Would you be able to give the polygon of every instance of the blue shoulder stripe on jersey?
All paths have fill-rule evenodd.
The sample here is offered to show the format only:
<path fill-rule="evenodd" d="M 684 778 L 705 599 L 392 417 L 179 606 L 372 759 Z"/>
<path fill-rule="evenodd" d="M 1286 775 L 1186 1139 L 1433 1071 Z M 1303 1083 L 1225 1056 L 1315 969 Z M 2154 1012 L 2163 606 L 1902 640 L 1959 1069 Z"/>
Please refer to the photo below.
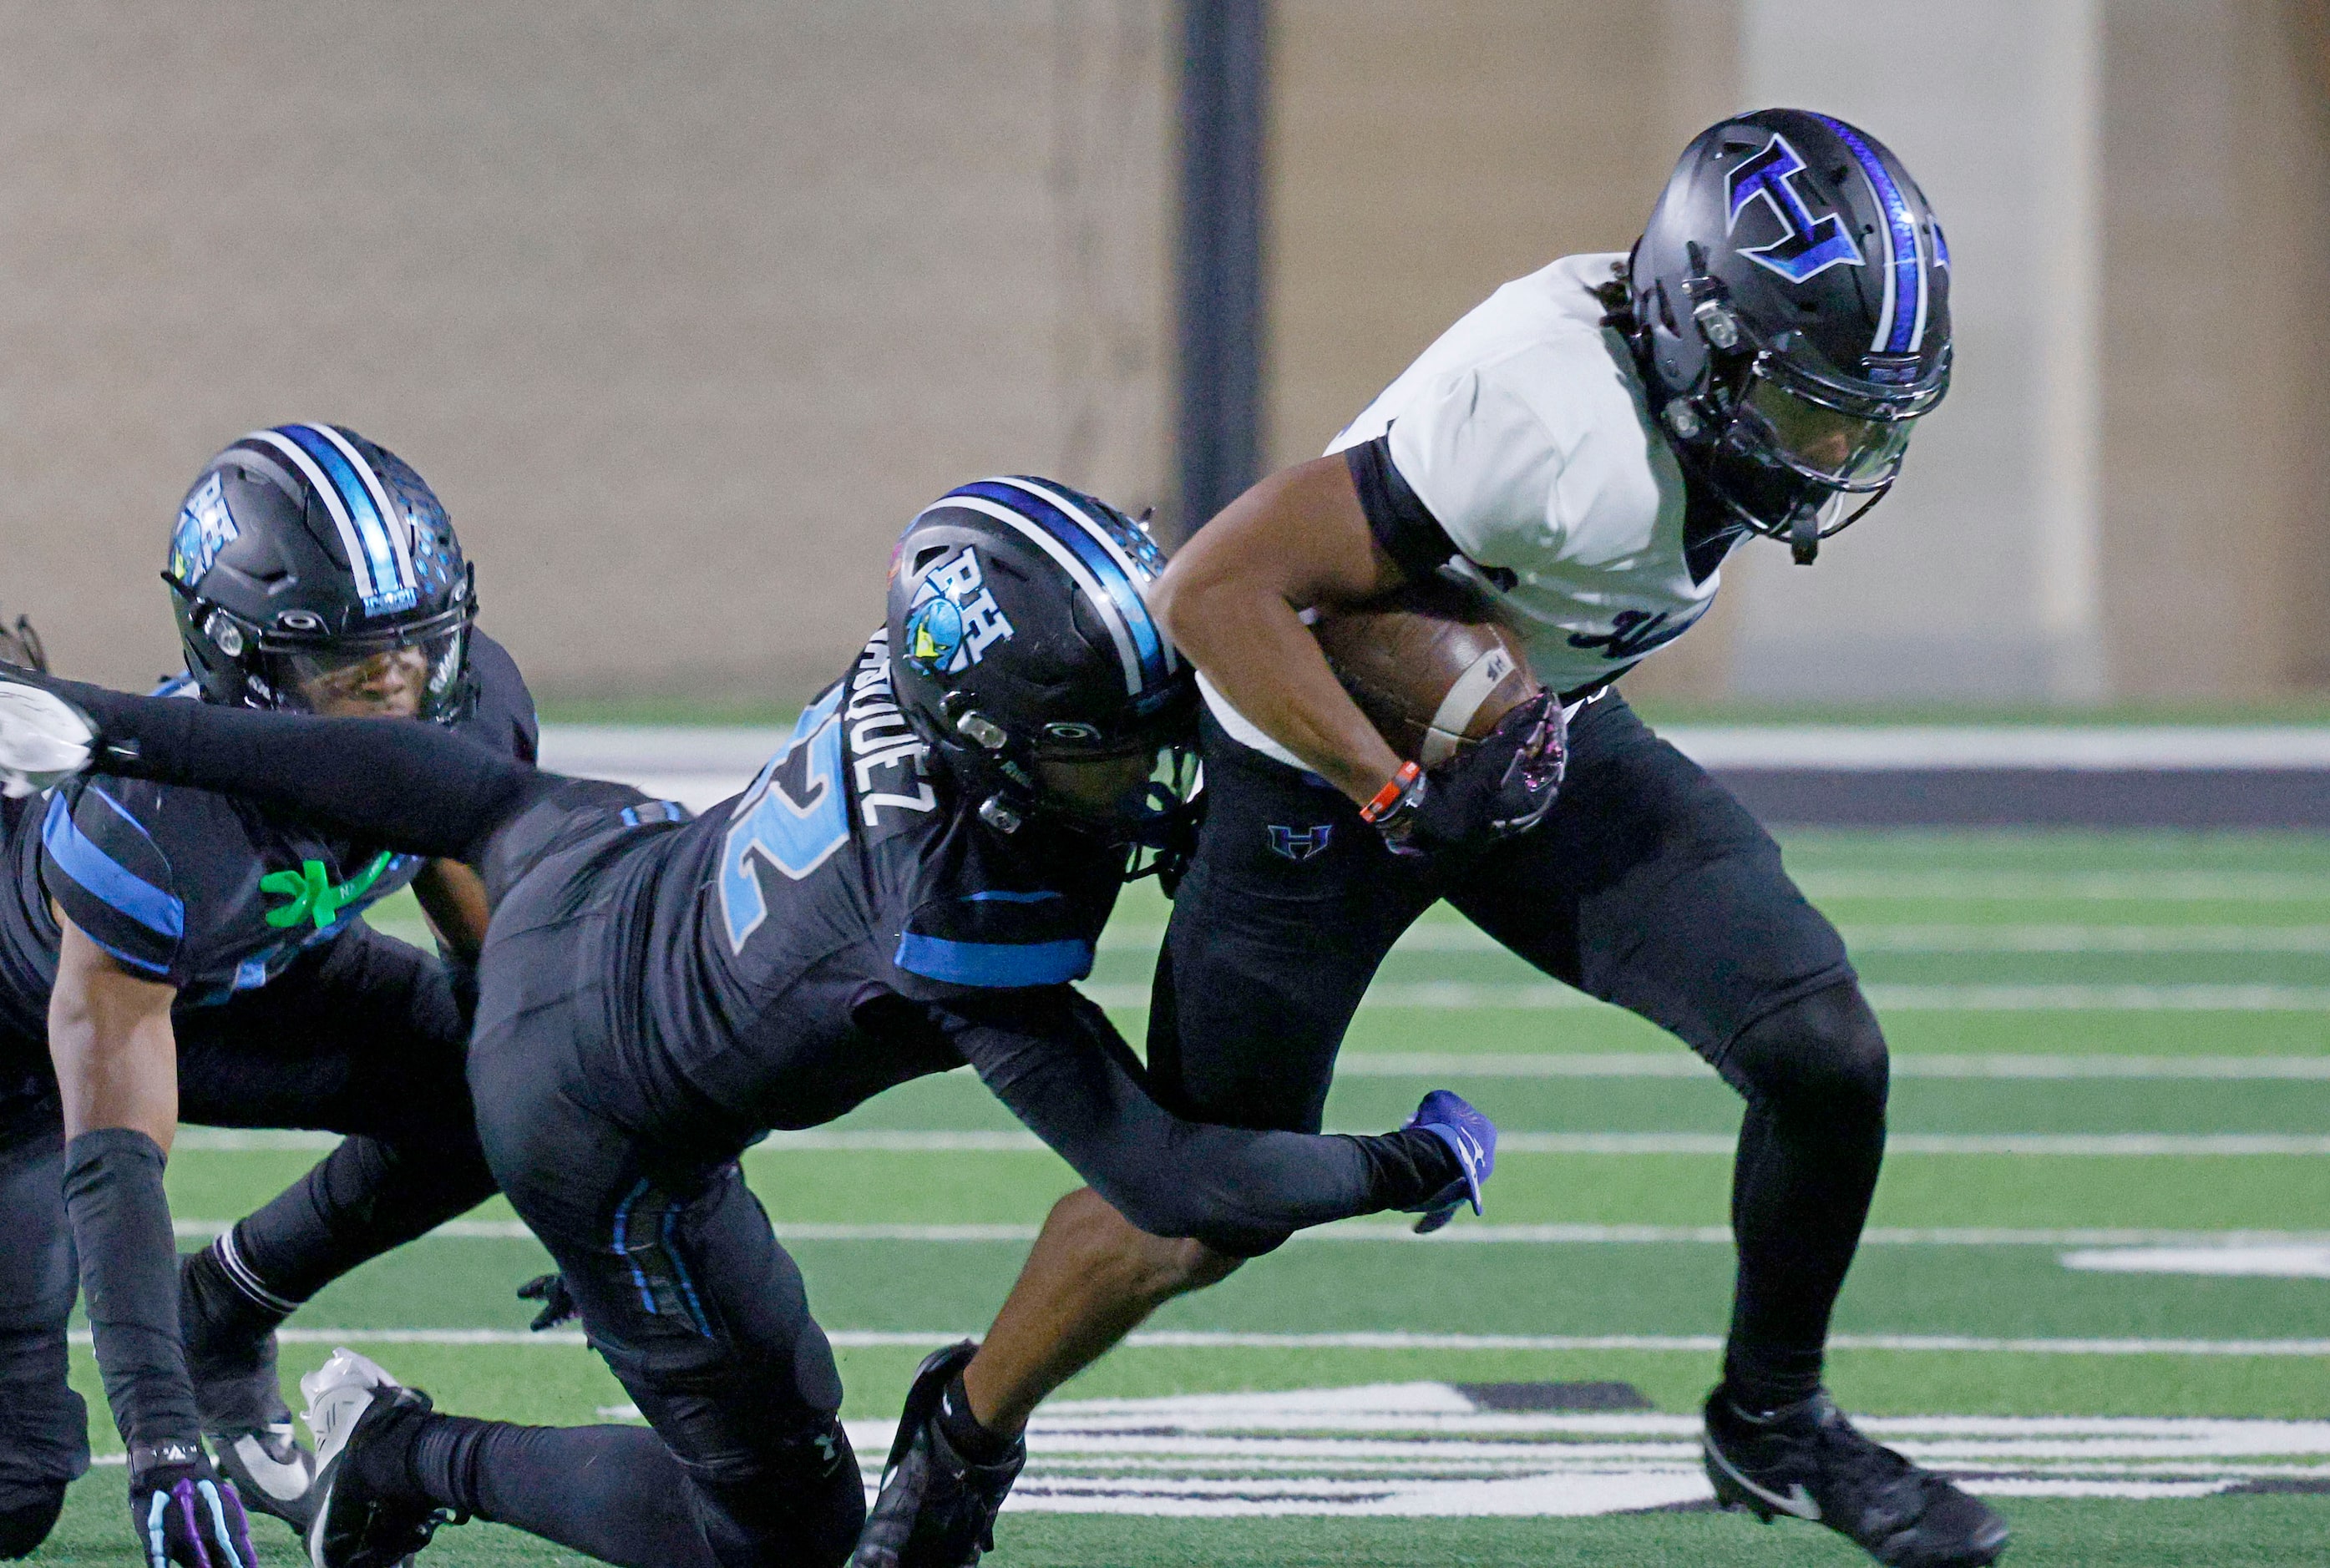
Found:
<path fill-rule="evenodd" d="M 309 425 L 293 424 L 279 427 L 279 431 L 298 443 L 331 478 L 367 555 L 378 598 L 403 597 L 413 592 L 414 585 L 404 581 L 385 520 L 381 516 L 369 488 L 336 445 Z"/>
<path fill-rule="evenodd" d="M 1094 952 L 1091 943 L 1075 938 L 1030 944 L 963 942 L 908 932 L 902 934 L 895 960 L 900 968 L 930 978 L 963 986 L 999 988 L 1028 987 L 1059 984 L 1084 978 L 1092 971 Z"/>
<path fill-rule="evenodd" d="M 1915 222 L 1905 196 L 1872 147 L 1853 128 L 1831 117 L 1814 115 L 1838 136 L 1852 152 L 1868 179 L 1884 213 L 1889 247 L 1889 263 L 1894 279 L 1895 311 L 1882 352 L 1896 354 L 1916 353 L 1915 333 L 1921 316 L 1922 270 Z"/>
<path fill-rule="evenodd" d="M 72 881 L 109 906 L 159 934 L 176 940 L 184 936 L 185 910 L 183 902 L 128 871 L 82 833 L 62 792 L 53 795 L 43 827 L 43 844 L 52 860 Z M 145 831 L 118 803 L 92 786 L 89 790 L 142 835 Z"/>
<path fill-rule="evenodd" d="M 988 902 L 1016 903 L 1034 903 L 1057 899 L 1064 896 L 1056 891 L 1018 892 L 1015 891 L 990 890 L 965 895 L 965 902 Z"/>
<path fill-rule="evenodd" d="M 1144 688 L 1154 690 L 1170 680 L 1162 634 L 1152 619 L 1137 585 L 1109 553 L 1079 522 L 1032 490 L 999 481 L 984 480 L 961 486 L 951 494 L 975 496 L 1004 505 L 1038 524 L 1075 554 L 1106 591 L 1122 617 L 1133 640 L 1141 668 Z"/>
<path fill-rule="evenodd" d="M 96 946 L 120 963 L 138 970 L 159 976 L 166 976 L 170 966 L 131 954 L 84 931 L 84 935 Z"/>

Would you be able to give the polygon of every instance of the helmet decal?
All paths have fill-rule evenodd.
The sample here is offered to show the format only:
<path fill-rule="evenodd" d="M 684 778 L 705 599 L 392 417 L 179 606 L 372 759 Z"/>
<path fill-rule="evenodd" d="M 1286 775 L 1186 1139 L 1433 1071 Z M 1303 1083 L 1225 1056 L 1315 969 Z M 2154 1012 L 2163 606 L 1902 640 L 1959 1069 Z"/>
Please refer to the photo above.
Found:
<path fill-rule="evenodd" d="M 314 424 L 291 424 L 253 433 L 244 439 L 262 443 L 292 460 L 323 497 L 346 552 L 361 600 L 368 617 L 390 614 L 412 608 L 418 600 L 418 587 L 403 519 L 388 499 L 384 485 L 363 455 L 335 429 Z"/>
<path fill-rule="evenodd" d="M 1149 686 L 1168 685 L 1179 660 L 1147 608 L 1140 585 L 1162 571 L 1162 557 L 1151 542 L 1135 530 L 1125 539 L 1060 492 L 1027 478 L 1014 477 L 982 481 L 960 487 L 939 503 L 977 506 L 980 498 L 1000 504 L 1008 512 L 995 512 L 1052 554 L 1082 588 L 1109 629 L 1124 661 L 1128 694 L 1137 695 Z"/>
<path fill-rule="evenodd" d="M 985 584 L 974 548 L 967 544 L 952 557 L 930 569 L 915 590 L 905 627 L 904 656 L 930 675 L 957 675 L 980 661 L 989 647 L 1015 636 L 1015 629 Z"/>
<path fill-rule="evenodd" d="M 220 476 L 213 470 L 184 503 L 172 537 L 169 572 L 176 581 L 192 590 L 206 573 L 223 548 L 241 536 L 225 499 Z"/>
<path fill-rule="evenodd" d="M 1878 154 L 1854 128 L 1827 116 L 1814 116 L 1832 129 L 1853 155 L 1871 189 L 1883 217 L 1889 253 L 1884 277 L 1883 302 L 1870 354 L 1912 354 L 1924 335 L 1927 292 L 1923 288 L 1924 258 L 1918 229 L 1904 194 Z"/>
<path fill-rule="evenodd" d="M 1741 214 L 1754 201 L 1762 200 L 1784 232 L 1767 244 L 1738 248 L 1738 253 L 1794 283 L 1801 283 L 1835 266 L 1865 266 L 1865 260 L 1840 215 L 1833 213 L 1815 218 L 1791 181 L 1808 167 L 1785 137 L 1776 132 L 1764 149 L 1738 165 L 1727 175 L 1728 233 L 1735 230 Z"/>

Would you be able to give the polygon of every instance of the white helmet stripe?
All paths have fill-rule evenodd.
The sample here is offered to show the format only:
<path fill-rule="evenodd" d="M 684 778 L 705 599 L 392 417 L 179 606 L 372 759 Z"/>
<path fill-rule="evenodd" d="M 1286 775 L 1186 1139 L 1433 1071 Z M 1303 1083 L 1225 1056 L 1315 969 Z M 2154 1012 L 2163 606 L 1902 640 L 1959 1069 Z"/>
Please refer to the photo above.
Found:
<path fill-rule="evenodd" d="M 265 444 L 286 456 L 322 497 L 342 540 L 360 600 L 370 600 L 381 592 L 373 574 L 371 560 L 335 486 L 315 460 L 295 442 L 272 429 L 251 432 L 243 439 Z"/>
<path fill-rule="evenodd" d="M 1897 307 L 1897 255 L 1891 224 L 1883 221 L 1888 215 L 1884 192 L 1880 189 L 1872 174 L 1864 163 L 1861 172 L 1880 219 L 1880 231 L 1885 248 L 1886 260 L 1880 269 L 1883 281 L 1880 310 L 1869 352 L 1874 354 L 1884 351 L 1890 336 Z M 1921 288 L 1918 291 L 1921 318 L 1924 291 Z"/>
<path fill-rule="evenodd" d="M 1004 477 L 993 482 L 1009 485 L 1043 498 L 1066 514 L 1085 523 L 1089 534 L 1124 572 L 1146 603 L 1146 583 L 1153 580 L 1151 572 L 1134 562 L 1109 532 L 1070 497 L 1047 486 L 1016 477 Z M 1169 637 L 1165 637 L 1160 626 L 1158 640 L 1162 644 L 1166 669 L 1170 672 L 1177 668 L 1179 663 L 1177 651 Z"/>
<path fill-rule="evenodd" d="M 387 534 L 400 580 L 396 586 L 417 589 L 420 583 L 412 561 L 409 524 L 403 512 L 393 502 L 374 466 L 336 428 L 316 421 L 308 427 L 320 433 L 343 453 L 364 482 Z"/>
<path fill-rule="evenodd" d="M 1139 695 L 1143 690 L 1138 655 L 1119 611 L 1087 569 L 1061 543 L 1042 528 L 1002 505 L 978 496 L 951 495 L 919 515 L 956 507 L 979 512 L 1003 522 L 1032 542 L 1066 571 L 1101 618 L 1117 648 L 1124 671 L 1128 695 Z"/>

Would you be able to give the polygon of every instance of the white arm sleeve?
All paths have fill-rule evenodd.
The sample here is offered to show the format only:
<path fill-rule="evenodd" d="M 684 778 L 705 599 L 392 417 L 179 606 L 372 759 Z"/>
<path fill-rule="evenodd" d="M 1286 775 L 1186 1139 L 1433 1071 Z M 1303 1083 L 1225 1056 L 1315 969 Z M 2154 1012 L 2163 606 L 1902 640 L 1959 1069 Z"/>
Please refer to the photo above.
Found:
<path fill-rule="evenodd" d="M 1399 412 L 1388 431 L 1392 463 L 1465 556 L 1485 566 L 1517 566 L 1558 544 L 1562 529 L 1553 504 L 1563 458 L 1538 414 L 1493 377 L 1476 368 L 1458 373 L 1433 385 Z"/>

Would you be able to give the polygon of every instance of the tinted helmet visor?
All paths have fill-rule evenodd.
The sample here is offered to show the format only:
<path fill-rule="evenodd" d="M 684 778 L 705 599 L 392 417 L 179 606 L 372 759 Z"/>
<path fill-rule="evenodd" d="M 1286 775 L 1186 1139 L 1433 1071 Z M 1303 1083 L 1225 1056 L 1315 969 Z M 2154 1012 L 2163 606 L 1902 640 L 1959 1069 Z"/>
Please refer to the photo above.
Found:
<path fill-rule="evenodd" d="M 461 694 L 467 627 L 457 624 L 409 642 L 389 647 L 348 648 L 326 647 L 267 650 L 260 656 L 265 676 L 283 707 L 323 715 L 443 718 L 458 703 Z"/>
<path fill-rule="evenodd" d="M 1861 417 L 1819 402 L 1764 374 L 1760 365 L 1751 369 L 1727 440 L 1751 458 L 1772 465 L 1830 490 L 1852 494 L 1882 490 L 1897 477 L 1915 424 L 1915 418 L 1884 420 Z"/>

